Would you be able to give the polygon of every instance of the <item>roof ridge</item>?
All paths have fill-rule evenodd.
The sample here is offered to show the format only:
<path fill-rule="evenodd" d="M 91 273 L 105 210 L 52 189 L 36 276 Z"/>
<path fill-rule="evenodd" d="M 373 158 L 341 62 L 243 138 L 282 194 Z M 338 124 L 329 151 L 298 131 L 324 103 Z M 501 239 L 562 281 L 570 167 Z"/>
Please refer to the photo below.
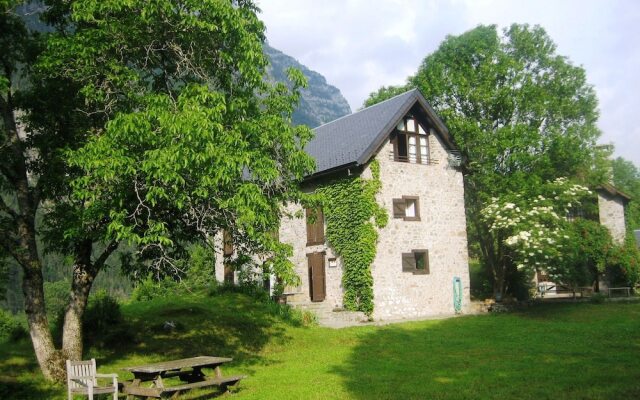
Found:
<path fill-rule="evenodd" d="M 413 88 L 401 93 L 394 96 L 381 102 L 374 104 L 370 106 L 343 116 L 323 124 L 313 129 L 314 131 L 319 128 L 324 127 L 333 123 L 341 120 L 348 117 L 351 117 L 357 114 L 384 104 L 385 103 L 402 96 L 409 94 L 411 92 L 415 92 L 419 90 L 417 88 Z"/>

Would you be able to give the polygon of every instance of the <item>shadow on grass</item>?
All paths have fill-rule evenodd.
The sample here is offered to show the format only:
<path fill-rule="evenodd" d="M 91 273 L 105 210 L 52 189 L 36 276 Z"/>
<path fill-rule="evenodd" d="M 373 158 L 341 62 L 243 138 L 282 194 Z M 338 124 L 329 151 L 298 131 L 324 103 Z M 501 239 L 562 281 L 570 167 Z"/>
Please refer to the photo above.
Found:
<path fill-rule="evenodd" d="M 192 298 L 186 297 L 159 301 L 134 303 L 128 305 L 125 310 L 125 315 L 132 337 L 126 338 L 112 351 L 101 351 L 98 357 L 101 363 L 118 365 L 126 361 L 129 365 L 204 355 L 230 357 L 234 359 L 231 365 L 235 368 L 240 367 L 247 373 L 253 372 L 252 366 L 269 364 L 259 353 L 269 343 L 286 344 L 291 338 L 286 332 L 287 326 L 299 324 L 296 320 L 290 318 L 273 304 L 262 302 L 249 296 L 237 293 L 224 293 L 226 294 L 207 298 Z"/>
<path fill-rule="evenodd" d="M 31 345 L 27 338 L 16 342 L 4 342 L 0 347 L 0 371 L 2 371 L 2 375 L 0 375 L 0 399 L 46 399 L 53 398 L 60 391 L 56 387 L 46 384 L 41 378 L 40 371 L 35 359 Z"/>
<path fill-rule="evenodd" d="M 342 377 L 352 399 L 490 399 L 494 398 L 543 399 L 624 399 L 639 398 L 640 394 L 640 306 L 557 306 L 553 305 L 508 315 L 490 315 L 411 323 L 384 327 L 367 333 L 356 346 L 347 361 L 331 371 Z"/>

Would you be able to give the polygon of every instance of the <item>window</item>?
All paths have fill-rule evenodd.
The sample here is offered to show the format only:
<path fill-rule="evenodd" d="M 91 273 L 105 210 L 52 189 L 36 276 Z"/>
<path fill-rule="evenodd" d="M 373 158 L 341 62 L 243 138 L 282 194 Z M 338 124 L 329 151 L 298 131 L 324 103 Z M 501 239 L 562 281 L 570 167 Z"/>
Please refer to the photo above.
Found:
<path fill-rule="evenodd" d="M 412 250 L 412 253 L 402 253 L 402 272 L 410 272 L 414 274 L 430 274 L 429 265 L 429 261 L 428 250 Z"/>
<path fill-rule="evenodd" d="M 420 221 L 419 204 L 419 198 L 415 196 L 404 196 L 400 199 L 393 199 L 393 214 L 394 218 L 402 218 L 406 221 Z"/>
<path fill-rule="evenodd" d="M 392 139 L 394 150 L 394 160 L 397 161 L 424 164 L 429 164 L 429 157 L 428 134 L 426 129 L 413 117 L 407 116 L 400 121 L 396 128 L 395 135 Z"/>
<path fill-rule="evenodd" d="M 324 219 L 322 211 L 319 207 L 318 209 L 306 209 L 307 237 L 307 246 L 313 245 L 324 244 L 325 240 L 324 233 Z"/>

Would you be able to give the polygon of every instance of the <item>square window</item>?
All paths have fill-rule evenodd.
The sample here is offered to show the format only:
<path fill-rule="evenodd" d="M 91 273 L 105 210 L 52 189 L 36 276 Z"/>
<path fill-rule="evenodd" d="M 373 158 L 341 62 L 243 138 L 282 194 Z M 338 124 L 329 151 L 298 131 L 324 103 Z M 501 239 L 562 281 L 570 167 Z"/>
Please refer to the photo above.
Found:
<path fill-rule="evenodd" d="M 429 265 L 428 250 L 412 250 L 412 253 L 402 253 L 402 272 L 410 272 L 414 274 L 430 274 Z"/>
<path fill-rule="evenodd" d="M 420 221 L 419 208 L 419 198 L 415 196 L 404 196 L 400 199 L 393 199 L 393 218 L 402 218 L 406 221 Z"/>

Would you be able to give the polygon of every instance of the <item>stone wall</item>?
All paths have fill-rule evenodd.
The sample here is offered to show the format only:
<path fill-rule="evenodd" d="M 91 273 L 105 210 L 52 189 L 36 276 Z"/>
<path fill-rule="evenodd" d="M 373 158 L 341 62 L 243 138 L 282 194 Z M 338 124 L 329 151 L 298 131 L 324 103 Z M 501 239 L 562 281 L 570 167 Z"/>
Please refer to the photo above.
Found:
<path fill-rule="evenodd" d="M 281 242 L 291 244 L 293 248 L 293 256 L 291 260 L 296 267 L 296 272 L 301 280 L 301 284 L 297 287 L 286 288 L 285 293 L 289 295 L 289 300 L 297 304 L 311 304 L 309 285 L 309 277 L 307 255 L 316 252 L 324 252 L 326 281 L 326 297 L 324 301 L 329 309 L 342 308 L 343 291 L 341 282 L 342 278 L 342 263 L 338 257 L 336 267 L 329 267 L 328 259 L 336 258 L 335 252 L 327 244 L 307 246 L 306 222 L 302 206 L 295 204 L 291 204 L 286 207 L 287 217 L 283 218 L 279 232 Z M 303 191 L 310 192 L 315 191 L 315 186 L 306 186 Z"/>
<path fill-rule="evenodd" d="M 618 196 L 613 196 L 606 192 L 602 191 L 598 191 L 598 203 L 600 224 L 608 228 L 615 242 L 622 243 L 625 237 L 626 231 L 623 200 Z"/>
<path fill-rule="evenodd" d="M 388 226 L 380 231 L 377 256 L 372 267 L 375 305 L 374 319 L 408 318 L 453 313 L 453 277 L 461 277 L 463 289 L 463 310 L 467 311 L 470 304 L 468 258 L 463 179 L 461 172 L 448 166 L 446 150 L 440 140 L 433 133 L 429 138 L 430 157 L 436 163 L 428 165 L 395 162 L 389 155 L 394 150 L 388 141 L 376 157 L 380 164 L 382 187 L 377 201 L 388 210 L 390 217 Z M 429 274 L 417 275 L 402 270 L 402 253 L 408 253 L 415 249 L 429 249 Z M 393 217 L 392 209 L 393 199 L 404 196 L 418 196 L 420 221 L 408 221 Z M 371 171 L 364 171 L 369 176 Z"/>

